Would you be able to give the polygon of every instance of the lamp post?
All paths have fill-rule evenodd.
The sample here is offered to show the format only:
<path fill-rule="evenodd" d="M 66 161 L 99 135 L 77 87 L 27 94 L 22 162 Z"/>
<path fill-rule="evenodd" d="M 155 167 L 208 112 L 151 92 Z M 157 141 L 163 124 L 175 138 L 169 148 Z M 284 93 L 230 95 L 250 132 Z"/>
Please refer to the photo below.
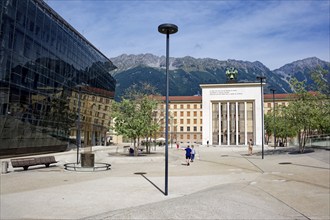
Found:
<path fill-rule="evenodd" d="M 178 27 L 177 26 L 173 24 L 166 23 L 158 26 L 158 31 L 163 34 L 166 34 L 166 118 L 165 137 L 165 194 L 167 197 L 168 193 L 168 118 L 169 92 L 169 78 L 168 74 L 169 62 L 169 35 L 172 34 L 176 33 L 178 31 Z"/>
<path fill-rule="evenodd" d="M 80 114 L 81 108 L 81 86 L 79 86 L 78 91 L 78 110 L 77 127 L 76 137 L 77 145 L 77 164 L 79 164 L 79 149 L 81 146 L 81 118 Z"/>
<path fill-rule="evenodd" d="M 264 101 L 263 90 L 263 86 L 262 84 L 264 79 L 266 79 L 266 77 L 262 76 L 257 76 L 256 79 L 259 80 L 260 80 L 261 94 L 261 114 L 262 130 L 262 159 L 264 159 L 264 108 L 263 110 Z"/>
<path fill-rule="evenodd" d="M 275 97 L 274 95 L 276 90 L 272 88 L 270 90 L 272 91 L 273 95 L 273 115 L 274 131 L 274 148 L 276 149 L 277 142 L 276 141 L 276 131 L 275 116 Z"/>

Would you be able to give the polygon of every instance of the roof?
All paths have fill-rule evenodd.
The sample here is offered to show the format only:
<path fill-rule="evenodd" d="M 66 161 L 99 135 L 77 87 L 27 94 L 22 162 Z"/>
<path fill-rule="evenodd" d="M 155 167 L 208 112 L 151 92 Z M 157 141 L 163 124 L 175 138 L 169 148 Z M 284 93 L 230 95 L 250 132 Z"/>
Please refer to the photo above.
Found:
<path fill-rule="evenodd" d="M 277 100 L 286 100 L 295 98 L 297 95 L 298 94 L 291 93 L 289 94 L 274 94 L 274 99 Z M 273 94 L 264 94 L 264 100 L 272 100 L 273 98 Z M 314 91 L 310 91 L 307 93 L 309 93 L 314 96 L 315 95 L 319 94 L 318 93 Z"/>
<path fill-rule="evenodd" d="M 291 97 L 295 94 L 274 94 L 274 98 L 275 100 L 284 99 L 282 100 L 293 98 Z M 264 98 L 265 100 L 272 99 L 273 99 L 273 94 L 264 94 Z"/>
<path fill-rule="evenodd" d="M 169 101 L 172 102 L 201 102 L 202 100 L 202 96 L 169 96 Z M 160 96 L 162 97 L 156 98 L 162 101 L 165 101 L 166 99 L 166 97 L 164 96 Z"/>
<path fill-rule="evenodd" d="M 112 99 L 114 98 L 115 92 L 106 90 L 99 88 L 88 86 L 83 86 L 85 87 L 81 87 L 81 89 L 82 91 L 92 95 L 97 95 Z"/>

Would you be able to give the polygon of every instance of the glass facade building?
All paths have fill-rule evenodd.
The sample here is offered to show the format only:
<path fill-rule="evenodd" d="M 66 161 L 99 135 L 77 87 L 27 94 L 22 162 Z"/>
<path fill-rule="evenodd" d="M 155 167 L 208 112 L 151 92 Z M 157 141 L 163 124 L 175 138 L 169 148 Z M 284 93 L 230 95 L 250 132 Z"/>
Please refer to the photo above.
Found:
<path fill-rule="evenodd" d="M 45 151 L 60 151 L 67 147 L 70 134 L 77 126 L 78 110 L 84 112 L 84 106 L 79 106 L 81 99 L 72 101 L 80 96 L 91 98 L 94 103 L 86 104 L 85 109 L 103 109 L 96 101 L 98 100 L 108 104 L 109 100 L 113 100 L 116 83 L 110 72 L 116 68 L 109 59 L 105 56 L 53 10 L 43 0 L 1 0 L 0 19 L 0 155 L 15 155 Z M 99 113 L 89 112 L 94 118 L 81 119 L 85 127 L 97 127 L 99 132 L 107 130 L 108 123 L 98 119 Z"/>

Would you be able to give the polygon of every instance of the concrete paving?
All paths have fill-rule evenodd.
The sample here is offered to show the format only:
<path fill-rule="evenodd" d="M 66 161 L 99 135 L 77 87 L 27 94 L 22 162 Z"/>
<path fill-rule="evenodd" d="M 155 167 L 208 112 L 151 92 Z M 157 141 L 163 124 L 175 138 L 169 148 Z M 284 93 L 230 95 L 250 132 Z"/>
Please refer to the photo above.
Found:
<path fill-rule="evenodd" d="M 252 156 L 247 156 L 247 147 L 216 147 L 196 146 L 197 153 L 196 160 L 189 166 L 185 165 L 184 151 L 169 147 L 169 169 L 168 196 L 163 195 L 165 182 L 164 175 L 164 148 L 160 147 L 150 155 L 133 157 L 124 152 L 122 146 L 109 146 L 107 147 L 94 147 L 95 158 L 96 162 L 111 163 L 111 171 L 83 172 L 68 171 L 64 169 L 64 164 L 76 161 L 76 150 L 53 154 L 59 162 L 48 168 L 41 166 L 30 167 L 27 171 L 9 166 L 9 172 L 1 175 L 1 197 L 0 206 L 1 210 L 0 219 L 330 219 L 330 164 L 330 151 L 318 149 L 306 154 L 294 154 L 294 148 L 279 148 L 275 150 L 265 147 L 264 159 L 261 159 L 261 148 L 257 146 Z M 5 159 L 0 162 L 6 161 L 10 159 Z"/>

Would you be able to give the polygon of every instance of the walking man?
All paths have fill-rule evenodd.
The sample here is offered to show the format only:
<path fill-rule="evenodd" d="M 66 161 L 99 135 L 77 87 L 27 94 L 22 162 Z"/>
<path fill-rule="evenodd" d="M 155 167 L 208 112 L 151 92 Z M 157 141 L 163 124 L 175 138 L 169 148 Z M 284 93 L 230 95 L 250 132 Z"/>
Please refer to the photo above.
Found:
<path fill-rule="evenodd" d="M 187 165 L 188 167 L 190 165 L 191 153 L 192 151 L 189 145 L 188 145 L 186 149 L 185 147 L 186 155 L 185 153 Z"/>

